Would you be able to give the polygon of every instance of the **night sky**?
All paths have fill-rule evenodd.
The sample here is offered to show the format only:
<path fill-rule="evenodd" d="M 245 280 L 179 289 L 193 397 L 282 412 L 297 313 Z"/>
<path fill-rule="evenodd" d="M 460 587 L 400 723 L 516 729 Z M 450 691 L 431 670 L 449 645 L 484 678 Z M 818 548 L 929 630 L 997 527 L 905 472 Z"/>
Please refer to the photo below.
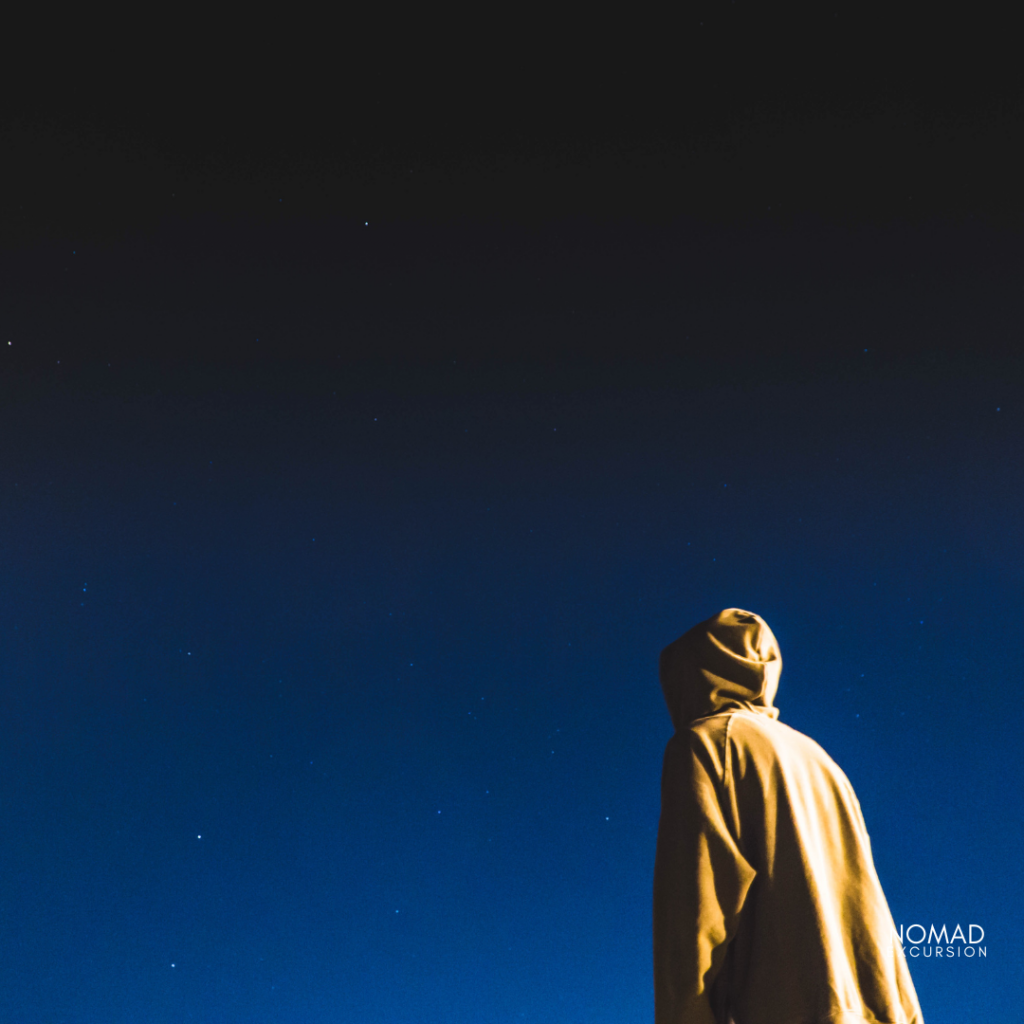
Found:
<path fill-rule="evenodd" d="M 1002 27 L 887 21 L 840 4 L 780 20 L 733 3 L 697 9 L 670 25 L 478 22 L 469 52 L 446 40 L 464 21 L 348 23 L 334 36 L 310 22 L 198 26 L 186 20 L 115 54 L 107 24 L 23 28 L 24 53 L 3 71 L 0 237 L 0 1021 L 13 1024 L 642 1022 L 652 1020 L 651 892 L 662 752 L 672 730 L 656 676 L 659 650 L 695 623 L 730 605 L 762 614 L 782 647 L 781 720 L 818 740 L 850 777 L 863 807 L 878 871 L 897 925 L 982 926 L 987 957 L 910 961 L 927 1024 L 1019 1020 L 1024 802 L 1016 688 L 1024 604 L 1024 361 L 1022 96 L 999 50 Z"/>

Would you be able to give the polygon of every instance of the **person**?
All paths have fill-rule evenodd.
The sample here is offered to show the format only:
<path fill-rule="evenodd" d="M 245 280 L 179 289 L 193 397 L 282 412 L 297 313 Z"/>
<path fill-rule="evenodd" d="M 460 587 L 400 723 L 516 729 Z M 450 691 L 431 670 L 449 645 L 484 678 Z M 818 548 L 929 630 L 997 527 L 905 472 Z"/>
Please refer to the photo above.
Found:
<path fill-rule="evenodd" d="M 662 652 L 659 665 L 661 685 L 676 731 L 665 750 L 654 878 L 655 1024 L 922 1024 L 920 1007 L 872 858 L 870 843 L 858 800 L 846 776 L 815 741 L 779 722 L 774 700 L 783 663 L 776 640 L 763 618 L 732 607 L 689 630 Z"/>

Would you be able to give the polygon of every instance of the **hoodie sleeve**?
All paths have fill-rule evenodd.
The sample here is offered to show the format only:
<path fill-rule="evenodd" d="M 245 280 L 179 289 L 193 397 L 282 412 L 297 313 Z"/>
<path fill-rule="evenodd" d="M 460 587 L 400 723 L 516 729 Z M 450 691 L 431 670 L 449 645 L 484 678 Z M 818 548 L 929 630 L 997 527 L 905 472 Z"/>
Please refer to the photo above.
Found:
<path fill-rule="evenodd" d="M 742 854 L 727 823 L 726 810 L 720 798 L 723 788 L 721 766 L 714 750 L 704 743 L 704 738 L 690 731 L 675 735 L 666 748 L 662 779 L 662 802 L 655 863 L 653 920 L 654 944 L 655 1024 L 717 1024 L 710 994 L 738 922 L 755 871 Z"/>

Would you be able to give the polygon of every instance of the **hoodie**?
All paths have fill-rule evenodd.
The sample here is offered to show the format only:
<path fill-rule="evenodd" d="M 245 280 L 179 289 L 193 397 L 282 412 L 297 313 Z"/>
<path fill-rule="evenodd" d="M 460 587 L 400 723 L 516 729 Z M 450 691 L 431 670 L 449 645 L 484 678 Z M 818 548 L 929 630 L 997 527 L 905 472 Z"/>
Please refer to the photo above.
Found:
<path fill-rule="evenodd" d="M 774 702 L 782 666 L 778 642 L 758 615 L 732 607 L 693 628 L 661 652 L 660 682 L 676 731 L 665 751 L 654 885 L 655 1024 L 922 1024 L 921 1011 L 884 894 L 873 865 L 869 838 L 855 793 L 842 771 L 813 740 L 779 722 Z"/>

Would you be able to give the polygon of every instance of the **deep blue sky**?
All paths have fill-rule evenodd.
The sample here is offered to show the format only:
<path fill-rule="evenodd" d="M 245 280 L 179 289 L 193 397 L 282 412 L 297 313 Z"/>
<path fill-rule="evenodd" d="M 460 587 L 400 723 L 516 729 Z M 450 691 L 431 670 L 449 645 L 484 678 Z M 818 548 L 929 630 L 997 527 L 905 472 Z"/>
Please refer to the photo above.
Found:
<path fill-rule="evenodd" d="M 662 750 L 672 730 L 655 674 L 659 650 L 692 624 L 731 604 L 763 614 L 782 645 L 781 719 L 819 740 L 850 776 L 864 809 L 880 875 L 897 923 L 982 925 L 988 959 L 911 964 L 928 1024 L 1003 1019 L 1020 982 L 1021 751 L 1013 693 L 1022 607 L 1020 363 L 998 349 L 1020 326 L 1015 236 L 973 228 L 876 232 L 568 227 L 537 232 L 338 226 L 243 237 L 232 227 L 157 236 L 141 246 L 40 246 L 9 261 L 2 412 L 0 805 L 3 809 L 0 1008 L 9 1022 L 650 1021 L 652 1014 L 650 900 Z M 420 322 L 433 342 L 418 364 L 399 341 Z M 473 358 L 472 338 L 493 338 L 494 359 Z M 353 338 L 392 359 L 359 362 Z"/>

